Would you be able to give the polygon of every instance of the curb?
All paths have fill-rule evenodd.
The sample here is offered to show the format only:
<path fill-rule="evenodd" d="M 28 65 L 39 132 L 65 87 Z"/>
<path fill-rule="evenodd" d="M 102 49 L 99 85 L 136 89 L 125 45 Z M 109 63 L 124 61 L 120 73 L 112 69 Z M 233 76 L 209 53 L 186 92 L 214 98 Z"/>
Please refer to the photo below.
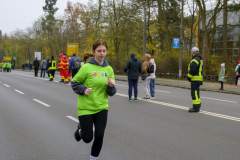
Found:
<path fill-rule="evenodd" d="M 203 88 L 200 87 L 200 90 L 203 91 L 207 91 L 214 92 L 223 93 L 227 94 L 240 95 L 240 92 L 231 91 L 227 91 L 223 90 L 222 92 L 222 90 L 218 90 Z M 179 88 L 183 89 L 187 89 L 189 90 L 192 88 L 189 86 L 183 86 L 175 85 L 167 84 L 163 84 L 156 82 L 155 81 L 155 85 L 165 86 Z M 123 81 L 127 82 L 129 80 L 123 79 L 114 78 L 116 79 L 114 80 Z M 140 80 L 139 83 L 142 83 Z"/>

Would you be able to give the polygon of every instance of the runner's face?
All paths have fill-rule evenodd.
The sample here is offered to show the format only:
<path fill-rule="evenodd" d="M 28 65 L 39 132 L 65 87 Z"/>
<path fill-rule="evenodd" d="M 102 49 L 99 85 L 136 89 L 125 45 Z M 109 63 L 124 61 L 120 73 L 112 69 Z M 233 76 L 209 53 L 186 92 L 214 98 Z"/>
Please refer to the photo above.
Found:
<path fill-rule="evenodd" d="M 98 61 L 102 62 L 106 56 L 107 52 L 107 50 L 105 46 L 101 45 L 99 46 L 95 49 L 95 52 L 93 49 L 93 54 L 95 55 L 95 59 Z"/>

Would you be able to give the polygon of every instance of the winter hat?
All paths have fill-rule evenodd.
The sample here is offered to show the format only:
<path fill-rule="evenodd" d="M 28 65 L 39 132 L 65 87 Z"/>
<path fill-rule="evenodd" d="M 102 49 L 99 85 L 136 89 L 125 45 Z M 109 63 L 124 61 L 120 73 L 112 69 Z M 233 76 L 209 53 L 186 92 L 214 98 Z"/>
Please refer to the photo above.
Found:
<path fill-rule="evenodd" d="M 133 58 L 135 57 L 135 53 L 134 52 L 130 54 L 130 57 Z"/>
<path fill-rule="evenodd" d="M 73 56 L 76 56 L 76 53 L 73 53 Z"/>
<path fill-rule="evenodd" d="M 237 61 L 237 65 L 238 63 L 239 65 L 240 61 Z"/>
<path fill-rule="evenodd" d="M 225 67 L 225 63 L 222 63 L 221 66 Z"/>

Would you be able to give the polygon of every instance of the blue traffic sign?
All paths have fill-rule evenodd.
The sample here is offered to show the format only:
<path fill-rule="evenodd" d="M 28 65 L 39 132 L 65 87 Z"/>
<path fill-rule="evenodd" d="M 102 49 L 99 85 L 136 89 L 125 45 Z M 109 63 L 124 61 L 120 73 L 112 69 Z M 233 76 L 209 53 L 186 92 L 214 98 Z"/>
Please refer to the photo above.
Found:
<path fill-rule="evenodd" d="M 13 57 L 13 60 L 16 60 L 16 57 Z"/>
<path fill-rule="evenodd" d="M 180 38 L 173 38 L 173 48 L 179 48 L 180 44 Z"/>

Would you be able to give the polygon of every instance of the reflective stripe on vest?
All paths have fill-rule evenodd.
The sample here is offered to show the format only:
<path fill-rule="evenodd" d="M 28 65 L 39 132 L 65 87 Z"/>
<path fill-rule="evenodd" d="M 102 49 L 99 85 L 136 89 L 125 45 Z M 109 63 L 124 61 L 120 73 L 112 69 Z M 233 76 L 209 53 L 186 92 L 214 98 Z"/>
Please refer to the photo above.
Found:
<path fill-rule="evenodd" d="M 51 61 L 51 65 L 53 66 L 49 67 L 49 70 L 56 70 L 56 61 Z"/>
<path fill-rule="evenodd" d="M 192 75 L 188 73 L 188 74 L 187 76 L 192 79 L 190 80 L 193 81 L 203 81 L 202 70 L 203 62 L 201 59 L 200 62 L 202 64 L 199 64 L 199 62 L 195 59 L 193 59 L 188 66 L 188 72 L 190 71 L 190 66 L 192 62 L 193 62 L 197 63 L 197 67 L 199 65 L 199 75 L 197 76 Z"/>

